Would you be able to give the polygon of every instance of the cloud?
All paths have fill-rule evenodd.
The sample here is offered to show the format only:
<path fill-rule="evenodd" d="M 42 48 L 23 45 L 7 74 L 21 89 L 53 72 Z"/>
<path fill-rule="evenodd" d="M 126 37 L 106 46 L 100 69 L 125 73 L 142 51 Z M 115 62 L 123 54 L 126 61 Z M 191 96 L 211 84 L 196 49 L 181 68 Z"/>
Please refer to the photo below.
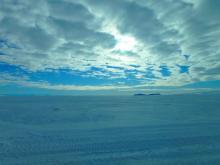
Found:
<path fill-rule="evenodd" d="M 90 23 L 93 21 L 95 21 L 95 17 L 94 16 L 86 7 L 79 3 L 73 2 L 64 1 L 60 0 L 48 0 L 47 6 L 49 11 L 49 15 L 58 19 L 60 19 L 73 22 L 85 22 Z"/>
<path fill-rule="evenodd" d="M 179 86 L 200 81 L 218 80 L 220 76 L 218 60 L 220 60 L 220 21 L 219 0 L 214 0 L 210 1 L 204 0 L 165 0 L 161 1 L 147 0 L 133 1 L 135 0 L 113 0 L 109 1 L 97 0 L 81 0 L 76 2 L 68 0 L 38 0 L 40 1 L 26 0 L 17 1 L 9 0 L 0 0 L 0 61 L 10 65 L 19 67 L 33 74 L 40 72 L 48 72 L 48 70 L 55 70 L 58 72 L 63 69 L 72 70 L 74 75 L 112 81 L 113 85 L 116 84 L 115 79 L 121 79 L 119 82 L 136 85 L 151 84 L 157 86 Z M 48 87 L 52 85 L 49 79 L 44 81 Z M 88 87 L 92 82 L 88 80 Z M 95 68 L 100 68 L 100 70 L 92 70 Z M 61 83 L 60 86 L 65 85 Z"/>
<path fill-rule="evenodd" d="M 114 37 L 108 34 L 101 32 L 97 32 L 86 27 L 85 24 L 84 24 L 80 22 L 71 22 L 59 19 L 51 18 L 48 21 L 54 29 L 58 35 L 61 35 L 59 37 L 69 42 L 73 42 L 75 41 L 79 43 L 81 42 L 82 43 L 89 46 L 92 45 L 93 47 L 96 45 L 100 45 L 104 47 L 112 47 L 116 44 L 115 43 Z"/>
<path fill-rule="evenodd" d="M 17 46 L 24 49 L 36 49 L 37 51 L 41 51 L 41 50 L 45 51 L 51 48 L 55 43 L 55 37 L 45 31 L 40 27 L 36 25 L 34 26 L 25 26 L 15 18 L 6 16 L 5 18 L 1 20 L 1 32 L 3 33 L 3 37 L 6 36 L 4 37 L 8 39 L 12 42 L 16 43 Z"/>

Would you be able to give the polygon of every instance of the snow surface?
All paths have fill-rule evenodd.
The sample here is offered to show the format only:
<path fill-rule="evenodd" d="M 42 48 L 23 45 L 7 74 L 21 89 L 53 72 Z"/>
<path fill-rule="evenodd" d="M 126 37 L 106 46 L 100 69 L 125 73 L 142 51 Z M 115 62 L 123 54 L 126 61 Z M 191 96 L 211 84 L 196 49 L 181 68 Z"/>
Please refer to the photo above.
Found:
<path fill-rule="evenodd" d="M 0 165 L 178 165 L 176 164 L 185 165 L 201 165 L 205 164 L 210 165 L 220 165 L 220 95 L 170 95 L 168 96 L 145 96 L 141 97 L 129 96 L 82 96 L 78 97 L 74 96 L 25 96 L 4 96 L 0 97 Z"/>

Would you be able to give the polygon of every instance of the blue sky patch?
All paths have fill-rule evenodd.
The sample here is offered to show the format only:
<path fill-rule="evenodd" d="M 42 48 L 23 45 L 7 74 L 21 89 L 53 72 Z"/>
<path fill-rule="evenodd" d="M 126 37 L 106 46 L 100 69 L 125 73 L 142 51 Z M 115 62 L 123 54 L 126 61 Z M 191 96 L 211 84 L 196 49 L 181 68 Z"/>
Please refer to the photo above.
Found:
<path fill-rule="evenodd" d="M 189 71 L 190 66 L 178 65 L 177 65 L 179 68 L 179 72 L 182 73 L 187 73 L 188 75 Z"/>
<path fill-rule="evenodd" d="M 160 71 L 162 75 L 162 76 L 167 77 L 171 75 L 171 73 L 168 67 L 166 66 L 160 66 Z"/>

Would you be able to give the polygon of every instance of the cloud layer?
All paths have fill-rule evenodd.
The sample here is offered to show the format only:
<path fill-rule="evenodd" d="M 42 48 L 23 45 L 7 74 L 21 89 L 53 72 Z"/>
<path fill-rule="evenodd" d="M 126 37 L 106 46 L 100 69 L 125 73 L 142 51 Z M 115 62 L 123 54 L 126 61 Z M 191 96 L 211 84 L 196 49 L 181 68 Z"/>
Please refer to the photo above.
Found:
<path fill-rule="evenodd" d="M 1 74 L 6 76 L 1 76 L 0 83 L 16 83 L 21 82 L 16 76 L 21 74 L 24 78 L 20 84 L 29 86 L 39 84 L 39 87 L 63 89 L 108 89 L 116 88 L 120 86 L 128 87 L 143 86 L 180 86 L 196 82 L 218 80 L 220 79 L 220 65 L 218 61 L 220 60 L 220 12 L 219 8 L 220 4 L 219 0 L 165 0 L 161 1 L 149 0 L 142 0 L 138 1 L 130 0 L 83 0 L 79 1 L 63 0 L 41 0 L 37 1 L 29 0 L 0 0 L 0 64 L 2 65 Z M 63 78 L 67 78 L 70 82 L 55 81 Z"/>

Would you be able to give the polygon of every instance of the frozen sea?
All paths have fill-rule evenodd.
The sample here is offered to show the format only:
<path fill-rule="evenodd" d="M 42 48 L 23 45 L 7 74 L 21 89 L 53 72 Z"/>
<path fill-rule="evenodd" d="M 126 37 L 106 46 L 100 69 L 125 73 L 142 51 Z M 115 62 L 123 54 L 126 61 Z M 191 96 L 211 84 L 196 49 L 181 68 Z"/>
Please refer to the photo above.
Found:
<path fill-rule="evenodd" d="M 0 165 L 220 165 L 220 95 L 162 95 L 160 96 L 57 96 L 0 96 Z"/>

